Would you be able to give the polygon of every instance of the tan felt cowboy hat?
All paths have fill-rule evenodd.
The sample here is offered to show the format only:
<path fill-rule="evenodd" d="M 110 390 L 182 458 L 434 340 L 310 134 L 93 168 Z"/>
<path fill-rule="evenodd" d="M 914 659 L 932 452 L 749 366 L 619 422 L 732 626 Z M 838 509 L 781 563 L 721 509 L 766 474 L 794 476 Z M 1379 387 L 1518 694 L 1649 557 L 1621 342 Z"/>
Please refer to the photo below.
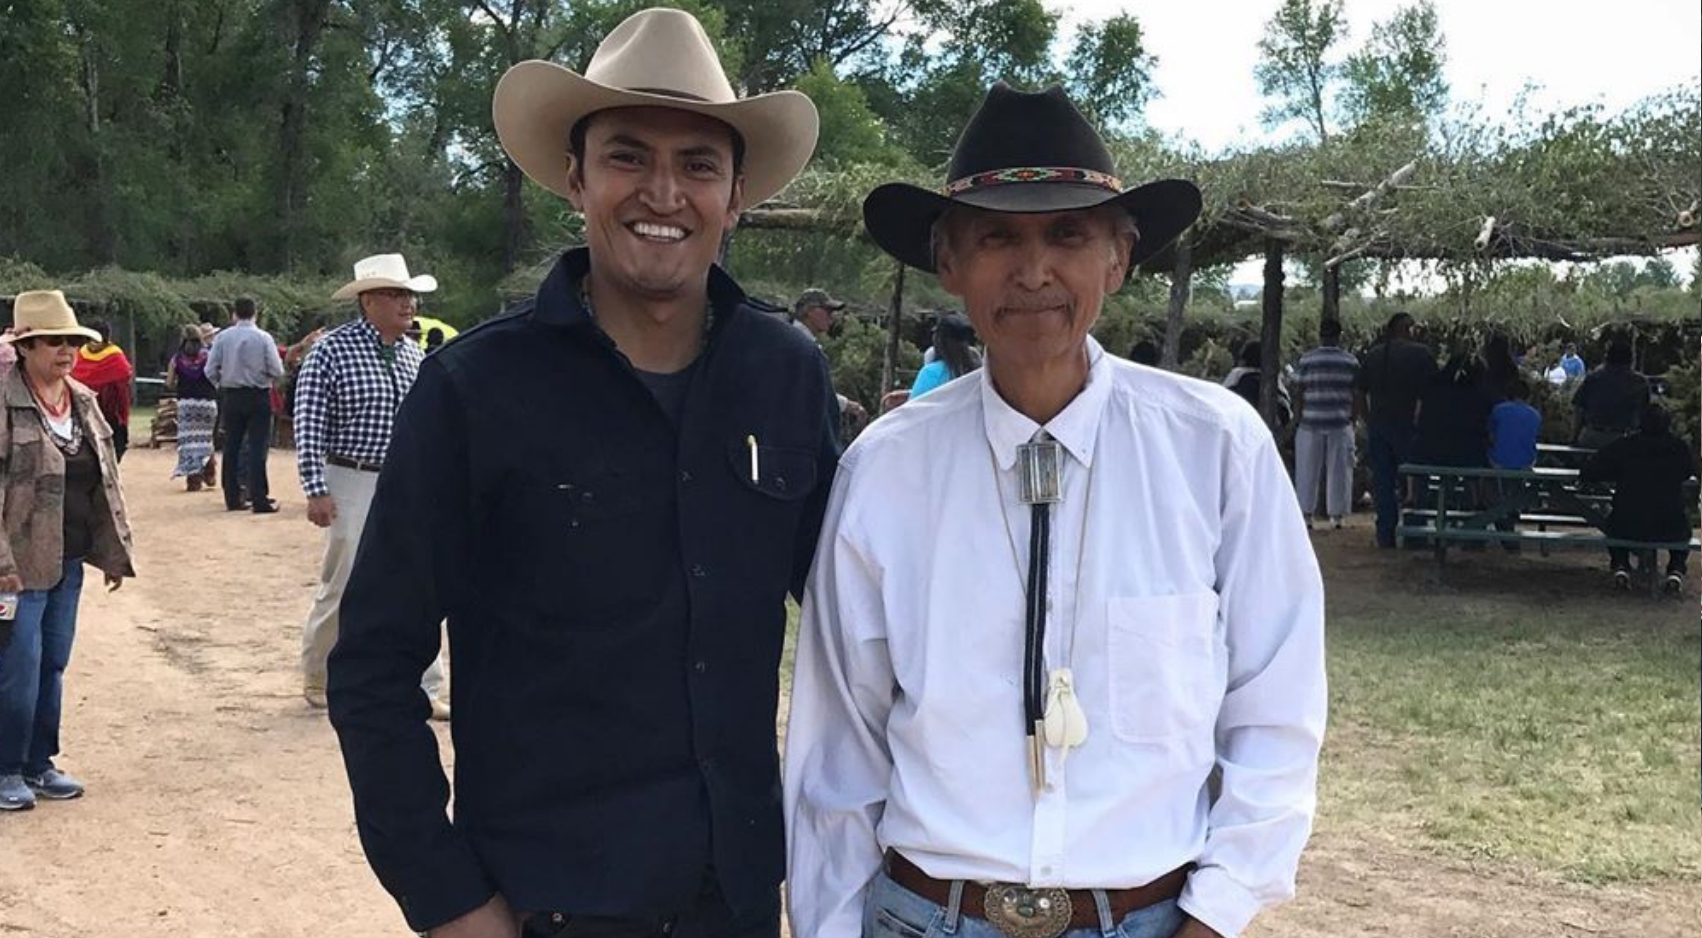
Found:
<path fill-rule="evenodd" d="M 548 61 L 532 60 L 513 65 L 498 83 L 493 102 L 493 121 L 503 148 L 528 177 L 553 192 L 568 196 L 569 131 L 582 119 L 597 111 L 626 107 L 664 107 L 706 115 L 732 127 L 744 140 L 744 205 L 755 206 L 779 192 L 804 168 L 815 149 L 819 127 L 818 111 L 808 97 L 796 91 L 782 91 L 737 100 L 702 24 L 686 12 L 672 9 L 646 9 L 625 20 L 600 44 L 582 75 Z"/>
<path fill-rule="evenodd" d="M 354 265 L 354 279 L 333 293 L 332 300 L 352 299 L 365 291 L 383 289 L 403 289 L 417 294 L 434 292 L 439 285 L 432 275 L 410 276 L 405 260 L 401 254 L 380 254 L 363 259 Z"/>
<path fill-rule="evenodd" d="M 101 340 L 98 333 L 79 324 L 74 312 L 59 290 L 22 292 L 15 297 L 13 308 L 13 332 L 0 338 L 0 343 L 14 343 L 22 339 L 43 336 L 67 336 L 78 337 L 92 342 Z"/>

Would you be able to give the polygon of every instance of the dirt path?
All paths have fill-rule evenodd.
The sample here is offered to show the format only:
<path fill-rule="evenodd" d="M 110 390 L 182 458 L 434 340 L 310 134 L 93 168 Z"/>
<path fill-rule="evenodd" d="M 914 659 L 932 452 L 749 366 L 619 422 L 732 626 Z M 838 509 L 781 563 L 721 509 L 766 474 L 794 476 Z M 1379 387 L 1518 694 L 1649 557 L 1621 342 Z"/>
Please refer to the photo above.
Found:
<path fill-rule="evenodd" d="M 306 709 L 297 693 L 296 644 L 321 549 L 317 531 L 306 523 L 288 457 L 274 452 L 271 474 L 285 510 L 269 517 L 225 513 L 218 494 L 189 495 L 168 481 L 171 453 L 139 450 L 126 457 L 127 492 L 139 540 L 141 577 L 116 594 L 86 592 L 75 658 L 68 678 L 64 765 L 89 783 L 88 798 L 0 818 L 0 936 L 232 938 L 408 935 L 397 911 L 364 866 L 333 734 L 321 715 Z M 1303 865 L 1300 900 L 1262 920 L 1250 934 L 1275 938 L 1310 936 L 1639 936 L 1676 938 L 1697 934 L 1700 888 L 1673 884 L 1602 889 L 1563 884 L 1498 868 L 1473 869 L 1397 844 L 1325 832 L 1317 838 Z"/>

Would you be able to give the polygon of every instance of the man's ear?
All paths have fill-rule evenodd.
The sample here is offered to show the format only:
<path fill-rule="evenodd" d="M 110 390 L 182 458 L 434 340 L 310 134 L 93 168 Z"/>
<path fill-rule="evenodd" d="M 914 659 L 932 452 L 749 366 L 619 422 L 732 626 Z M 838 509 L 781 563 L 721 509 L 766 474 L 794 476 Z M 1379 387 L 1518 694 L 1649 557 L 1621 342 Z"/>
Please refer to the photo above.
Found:
<path fill-rule="evenodd" d="M 728 214 L 725 231 L 731 231 L 736 225 L 744 208 L 745 178 L 742 174 L 734 176 L 728 204 Z"/>
<path fill-rule="evenodd" d="M 1132 270 L 1131 260 L 1133 251 L 1138 243 L 1138 235 L 1131 233 L 1122 233 L 1115 238 L 1111 268 L 1107 272 L 1105 291 L 1108 294 L 1116 293 L 1124 285 Z"/>
<path fill-rule="evenodd" d="M 566 157 L 567 191 L 567 198 L 576 210 L 583 211 L 583 193 L 584 187 L 583 168 L 575 157 L 570 152 Z"/>

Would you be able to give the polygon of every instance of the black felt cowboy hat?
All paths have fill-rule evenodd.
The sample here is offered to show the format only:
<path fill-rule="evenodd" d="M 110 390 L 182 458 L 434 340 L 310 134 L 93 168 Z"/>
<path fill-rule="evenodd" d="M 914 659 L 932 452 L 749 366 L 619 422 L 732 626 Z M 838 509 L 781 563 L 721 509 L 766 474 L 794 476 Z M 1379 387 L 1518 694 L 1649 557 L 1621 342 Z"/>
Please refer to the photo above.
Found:
<path fill-rule="evenodd" d="M 1198 216 L 1201 206 L 1200 192 L 1191 182 L 1166 178 L 1124 191 L 1107 147 L 1091 125 L 1057 85 L 1040 92 L 1023 92 L 1001 82 L 993 87 L 959 139 L 951 160 L 943 193 L 900 182 L 879 186 L 863 201 L 864 227 L 881 248 L 907 265 L 931 272 L 935 270 L 930 231 L 940 215 L 955 204 L 999 212 L 1047 213 L 1113 206 L 1127 210 L 1135 219 L 1139 235 L 1131 257 L 1131 269 L 1172 243 Z"/>

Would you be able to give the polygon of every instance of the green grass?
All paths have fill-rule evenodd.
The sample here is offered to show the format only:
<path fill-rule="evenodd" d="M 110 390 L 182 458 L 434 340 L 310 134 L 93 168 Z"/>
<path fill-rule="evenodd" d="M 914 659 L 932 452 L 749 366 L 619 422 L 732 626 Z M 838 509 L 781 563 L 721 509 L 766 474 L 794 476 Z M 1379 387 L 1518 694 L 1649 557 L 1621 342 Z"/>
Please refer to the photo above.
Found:
<path fill-rule="evenodd" d="M 1569 602 L 1535 604 L 1528 593 L 1488 599 L 1474 588 L 1471 595 L 1386 595 L 1332 615 L 1329 643 L 1331 730 L 1321 768 L 1320 829 L 1378 831 L 1472 858 L 1506 861 L 1589 883 L 1698 875 L 1699 772 L 1699 711 L 1702 707 L 1702 634 L 1690 600 L 1680 604 Z"/>

